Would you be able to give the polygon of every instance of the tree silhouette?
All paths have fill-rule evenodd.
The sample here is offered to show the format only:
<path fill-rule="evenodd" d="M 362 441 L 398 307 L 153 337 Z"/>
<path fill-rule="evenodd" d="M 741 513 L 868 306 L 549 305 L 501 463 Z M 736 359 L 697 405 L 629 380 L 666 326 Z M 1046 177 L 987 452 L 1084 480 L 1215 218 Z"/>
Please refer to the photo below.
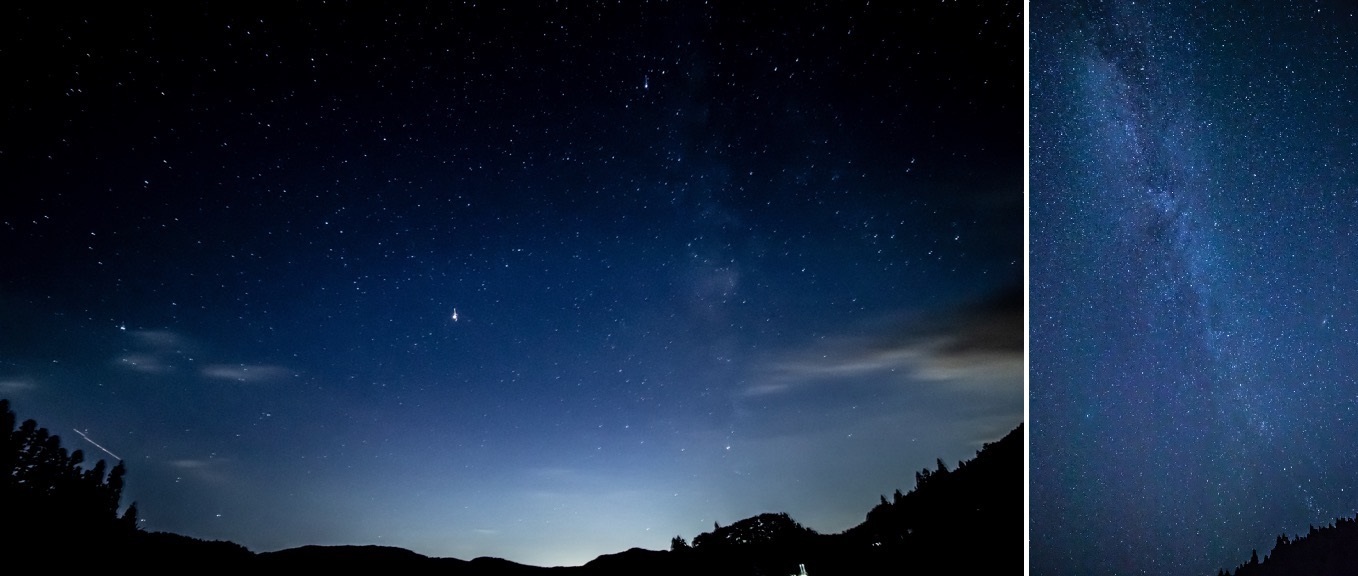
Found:
<path fill-rule="evenodd" d="M 680 552 L 690 550 L 691 548 L 687 541 L 680 535 L 676 535 L 671 541 L 671 545 L 670 550 L 673 552 Z"/>
<path fill-rule="evenodd" d="M 1307 534 L 1292 538 L 1282 535 L 1277 536 L 1273 550 L 1260 560 L 1257 550 L 1253 550 L 1249 561 L 1238 566 L 1234 572 L 1219 570 L 1219 576 L 1302 576 L 1351 576 L 1358 565 L 1358 517 L 1337 519 L 1334 524 L 1318 528 L 1312 525 Z"/>
<path fill-rule="evenodd" d="M 15 429 L 16 418 L 8 400 L 0 399 L 0 464 L 3 480 L 0 484 L 0 508 L 5 511 L 9 535 L 4 542 L 9 549 L 34 554 L 59 542 L 78 543 L 98 551 L 107 550 L 127 540 L 136 529 L 136 508 L 131 506 L 119 519 L 119 502 L 125 481 L 126 467 L 121 461 L 105 476 L 106 464 L 102 459 L 87 468 L 81 449 L 69 453 L 61 444 L 61 439 L 29 418 Z"/>
<path fill-rule="evenodd" d="M 918 472 L 916 488 L 906 493 L 896 490 L 890 499 L 882 495 L 863 523 L 840 534 L 819 534 L 782 513 L 765 513 L 724 526 L 715 521 L 711 532 L 696 535 L 690 542 L 679 536 L 672 538 L 669 552 L 633 550 L 555 573 L 582 576 L 608 576 L 643 573 L 667 576 L 693 573 L 737 576 L 798 573 L 802 564 L 811 574 L 908 573 L 954 571 L 985 574 L 1010 573 L 1022 558 L 1015 527 L 1022 522 L 1023 426 L 998 441 L 983 446 L 976 456 L 950 471 L 940 458 L 935 469 Z M 531 569 L 505 561 L 429 559 L 408 551 L 377 547 L 314 547 L 258 554 L 230 542 L 210 542 L 163 532 L 143 532 L 137 528 L 138 508 L 134 502 L 119 514 L 119 503 L 128 472 L 124 462 L 87 461 L 84 451 L 67 452 L 57 437 L 31 419 L 19 424 L 7 400 L 0 400 L 0 485 L 0 506 L 7 530 L 0 534 L 0 550 L 12 563 L 51 573 L 66 567 L 69 549 L 91 558 L 115 556 L 144 571 L 184 574 L 210 564 L 215 571 L 278 573 L 315 570 L 320 566 L 351 571 L 361 563 L 379 573 L 450 573 L 471 575 L 544 574 L 557 569 Z M 1300 543 L 1281 537 L 1273 557 L 1260 562 L 1256 554 L 1249 566 L 1260 569 L 1293 556 Z M 1306 545 L 1327 545 L 1314 531 Z M 1352 574 L 1320 570 L 1286 574 Z M 1358 522 L 1341 522 L 1344 531 L 1353 531 Z M 1235 576 L 1261 576 L 1244 569 Z M 1358 549 L 1327 544 L 1330 549 Z"/>

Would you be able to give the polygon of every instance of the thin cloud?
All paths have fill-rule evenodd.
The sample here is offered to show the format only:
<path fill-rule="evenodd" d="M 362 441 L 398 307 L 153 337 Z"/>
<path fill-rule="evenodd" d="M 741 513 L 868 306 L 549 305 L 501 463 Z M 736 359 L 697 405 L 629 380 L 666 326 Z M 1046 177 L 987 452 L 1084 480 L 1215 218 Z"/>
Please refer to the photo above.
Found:
<path fill-rule="evenodd" d="M 897 320 L 890 326 L 867 336 L 845 336 L 818 342 L 815 346 L 784 355 L 765 364 L 761 375 L 742 391 L 747 397 L 786 393 L 806 386 L 869 377 L 893 381 L 988 382 L 1022 375 L 1023 323 L 1021 290 L 1015 288 L 996 294 L 990 298 L 949 314 L 929 319 Z"/>
<path fill-rule="evenodd" d="M 165 362 L 158 355 L 150 354 L 135 353 L 125 355 L 120 357 L 115 360 L 115 364 L 119 367 L 139 372 L 153 374 L 161 374 L 170 372 L 173 368 L 173 366 Z"/>
<path fill-rule="evenodd" d="M 114 358 L 113 362 L 116 367 L 146 374 L 167 374 L 175 371 L 176 365 L 194 361 L 188 353 L 189 344 L 186 338 L 177 333 L 166 330 L 137 330 L 128 333 L 136 343 L 135 349 Z"/>
<path fill-rule="evenodd" d="M 912 375 L 917 379 L 935 381 L 956 381 L 960 382 L 980 380 L 992 381 L 998 379 L 1022 374 L 1023 364 L 1021 355 L 989 352 L 991 353 L 969 353 L 965 355 L 940 355 L 930 358 L 928 362 L 920 364 Z"/>
<path fill-rule="evenodd" d="M 0 380 L 0 393 L 7 394 L 15 393 L 35 389 L 37 385 L 32 382 L 27 380 L 10 379 L 8 380 Z"/>
<path fill-rule="evenodd" d="M 168 465 L 175 470 L 177 475 L 203 482 L 222 484 L 228 481 L 229 461 L 219 458 L 197 459 L 188 458 L 168 461 Z"/>
<path fill-rule="evenodd" d="M 243 383 L 260 383 L 281 380 L 293 374 L 291 370 L 281 366 L 269 365 L 235 364 L 230 365 L 224 364 L 215 364 L 202 368 L 202 374 L 206 377 Z"/>
<path fill-rule="evenodd" d="M 1022 354 L 1024 334 L 1022 289 L 1013 287 L 997 294 L 962 313 L 959 320 L 955 336 L 941 352 L 945 355 L 965 355 L 976 352 L 989 353 Z"/>
<path fill-rule="evenodd" d="M 991 380 L 1011 375 L 1022 375 L 1023 369 L 1022 361 L 1024 332 L 1022 290 L 1016 287 L 995 295 L 959 315 L 956 327 L 926 358 L 914 375 L 920 379 L 941 381 L 948 380 L 962 381 L 980 379 Z"/>

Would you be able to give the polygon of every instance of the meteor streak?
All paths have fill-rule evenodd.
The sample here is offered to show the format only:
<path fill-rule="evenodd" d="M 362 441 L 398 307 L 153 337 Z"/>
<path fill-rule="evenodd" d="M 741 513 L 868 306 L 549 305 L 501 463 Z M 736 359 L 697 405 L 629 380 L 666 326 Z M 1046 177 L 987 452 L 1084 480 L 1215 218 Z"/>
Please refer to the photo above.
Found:
<path fill-rule="evenodd" d="M 73 429 L 75 432 L 88 442 L 114 458 L 120 461 L 123 459 L 91 439 L 84 433 L 77 429 Z"/>

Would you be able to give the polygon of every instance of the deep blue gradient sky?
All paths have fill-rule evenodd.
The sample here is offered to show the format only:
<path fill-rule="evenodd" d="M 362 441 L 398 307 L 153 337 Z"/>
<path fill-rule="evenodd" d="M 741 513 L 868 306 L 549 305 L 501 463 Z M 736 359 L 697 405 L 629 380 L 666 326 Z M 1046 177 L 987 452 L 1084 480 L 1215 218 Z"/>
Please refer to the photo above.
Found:
<path fill-rule="evenodd" d="M 891 3 L 779 3 L 776 9 L 724 3 L 568 3 L 382 9 L 317 4 L 255 12 L 220 3 L 151 10 L 6 7 L 0 21 L 0 55 L 6 75 L 0 161 L 0 391 L 17 409 L 94 457 L 104 448 L 129 462 L 125 504 L 136 499 L 147 529 L 235 541 L 258 551 L 308 544 L 387 544 L 443 557 L 493 555 L 533 564 L 574 564 L 635 546 L 654 548 L 757 513 L 783 510 L 817 531 L 836 532 L 858 523 L 880 494 L 912 487 L 913 472 L 940 457 L 955 463 L 1022 421 L 1022 4 L 896 6 Z"/>
<path fill-rule="evenodd" d="M 1034 3 L 1031 24 L 1031 488 L 1032 574 L 1210 575 L 1270 551 L 1278 534 L 1294 535 L 1358 512 L 1358 305 L 1358 148 L 1353 129 L 1358 113 L 1358 13 L 1340 3 L 1205 5 L 1114 1 L 1103 3 Z"/>

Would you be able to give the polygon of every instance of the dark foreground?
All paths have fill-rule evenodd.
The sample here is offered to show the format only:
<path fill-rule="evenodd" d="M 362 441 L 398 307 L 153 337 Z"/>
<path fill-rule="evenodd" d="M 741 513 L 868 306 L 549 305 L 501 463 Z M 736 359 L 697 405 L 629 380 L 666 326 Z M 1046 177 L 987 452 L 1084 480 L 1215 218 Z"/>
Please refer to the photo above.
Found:
<path fill-rule="evenodd" d="M 676 535 L 668 552 L 635 549 L 599 557 L 580 567 L 540 568 L 493 558 L 459 559 L 426 557 L 404 549 L 373 546 L 304 547 L 258 554 L 232 542 L 206 541 L 169 533 L 138 530 L 135 504 L 118 514 L 125 467 L 120 463 L 106 473 L 103 461 L 86 468 L 81 451 L 68 453 L 57 438 L 31 420 L 18 427 L 7 401 L 0 400 L 0 469 L 11 472 L 0 479 L 0 508 L 4 513 L 0 552 L 10 564 L 40 573 L 89 566 L 116 566 L 146 573 L 193 573 L 206 571 L 321 572 L 487 576 L 531 575 L 594 576 L 633 574 L 777 575 L 798 574 L 803 565 L 809 576 L 915 572 L 941 570 L 971 574 L 1018 574 L 1023 572 L 1023 425 L 951 470 L 939 459 L 936 469 L 917 472 L 915 488 L 904 495 L 899 490 L 868 512 L 863 523 L 840 534 L 821 534 L 804 527 L 785 514 L 763 514 L 695 536 L 691 543 Z"/>

